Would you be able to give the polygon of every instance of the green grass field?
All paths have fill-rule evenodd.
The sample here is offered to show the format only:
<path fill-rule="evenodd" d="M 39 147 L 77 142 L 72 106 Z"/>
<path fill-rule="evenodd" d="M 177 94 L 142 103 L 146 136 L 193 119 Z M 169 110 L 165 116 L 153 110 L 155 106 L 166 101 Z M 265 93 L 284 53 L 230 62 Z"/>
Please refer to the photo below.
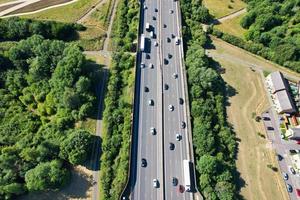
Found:
<path fill-rule="evenodd" d="M 241 0 L 203 0 L 203 3 L 205 7 L 209 9 L 210 14 L 212 14 L 215 18 L 219 18 L 246 7 L 246 3 L 245 3 Z"/>
<path fill-rule="evenodd" d="M 223 21 L 221 24 L 217 25 L 215 25 L 216 28 L 223 32 L 239 37 L 244 39 L 244 34 L 248 31 L 240 26 L 240 20 L 247 14 L 245 13 L 237 17 Z"/>
<path fill-rule="evenodd" d="M 14 0 L 0 0 L 0 4 L 1 4 L 13 1 Z"/>
<path fill-rule="evenodd" d="M 64 22 L 74 22 L 76 21 L 82 16 L 93 6 L 99 1 L 97 0 L 80 0 L 71 4 L 43 11 L 38 13 L 27 15 L 22 16 L 22 17 L 35 19 L 46 20 L 54 20 Z"/>

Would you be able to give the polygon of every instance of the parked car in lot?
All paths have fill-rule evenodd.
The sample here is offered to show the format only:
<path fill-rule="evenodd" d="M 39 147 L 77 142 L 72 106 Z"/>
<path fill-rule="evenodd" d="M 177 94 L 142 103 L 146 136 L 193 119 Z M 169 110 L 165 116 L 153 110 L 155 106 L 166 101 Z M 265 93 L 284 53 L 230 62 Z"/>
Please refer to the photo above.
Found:
<path fill-rule="evenodd" d="M 285 185 L 287 186 L 287 189 L 290 194 L 292 191 L 293 190 L 291 185 L 289 184 Z"/>
<path fill-rule="evenodd" d="M 297 151 L 292 149 L 288 151 L 291 153 L 289 154 L 297 154 Z"/>
<path fill-rule="evenodd" d="M 288 174 L 284 172 L 282 173 L 284 180 L 288 180 Z"/>
<path fill-rule="evenodd" d="M 277 160 L 280 161 L 284 158 L 279 154 L 277 154 Z"/>
<path fill-rule="evenodd" d="M 141 63 L 140 67 L 143 68 L 145 68 L 145 64 L 143 63 Z"/>
<path fill-rule="evenodd" d="M 263 117 L 263 120 L 268 121 L 271 119 L 268 117 Z"/>
<path fill-rule="evenodd" d="M 289 169 L 292 174 L 296 174 L 296 173 L 293 167 L 292 166 L 288 166 Z"/>
<path fill-rule="evenodd" d="M 268 125 L 267 130 L 274 130 L 274 128 L 269 126 Z"/>
<path fill-rule="evenodd" d="M 296 193 L 297 197 L 300 197 L 300 189 L 296 189 Z"/>

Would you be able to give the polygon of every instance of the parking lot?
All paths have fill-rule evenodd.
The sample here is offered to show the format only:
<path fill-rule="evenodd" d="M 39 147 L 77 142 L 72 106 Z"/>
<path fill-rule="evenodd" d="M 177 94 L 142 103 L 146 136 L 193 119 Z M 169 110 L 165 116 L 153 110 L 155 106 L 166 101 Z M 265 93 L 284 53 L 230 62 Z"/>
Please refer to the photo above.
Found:
<path fill-rule="evenodd" d="M 279 171 L 282 175 L 283 180 L 284 178 L 284 173 L 288 174 L 287 175 L 287 180 L 284 180 L 288 188 L 288 184 L 290 185 L 292 189 L 289 193 L 290 199 L 295 200 L 300 198 L 297 194 L 297 189 L 300 189 L 300 185 L 299 181 L 300 179 L 300 175 L 298 174 L 293 174 L 289 168 L 292 164 L 290 154 L 290 150 L 296 150 L 300 149 L 300 145 L 295 141 L 286 140 L 281 138 L 281 135 L 279 127 L 281 119 L 281 116 L 277 115 L 278 114 L 274 111 L 275 110 L 271 108 L 262 114 L 262 118 L 266 131 L 268 140 L 269 140 L 272 145 L 272 147 L 275 151 L 277 155 L 277 159 L 279 164 Z"/>

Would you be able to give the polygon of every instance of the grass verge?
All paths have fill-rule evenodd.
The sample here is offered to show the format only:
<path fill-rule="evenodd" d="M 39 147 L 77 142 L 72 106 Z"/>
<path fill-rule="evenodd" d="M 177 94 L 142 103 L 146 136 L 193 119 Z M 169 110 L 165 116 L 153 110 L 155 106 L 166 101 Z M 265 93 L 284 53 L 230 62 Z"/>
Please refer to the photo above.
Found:
<path fill-rule="evenodd" d="M 82 16 L 93 6 L 99 1 L 97 0 L 80 0 L 71 4 L 43 11 L 38 13 L 28 15 L 24 15 L 21 17 L 27 18 L 45 20 L 52 20 L 64 22 L 75 22 Z"/>
<path fill-rule="evenodd" d="M 227 70 L 222 76 L 225 82 L 230 86 L 231 90 L 227 108 L 228 118 L 229 122 L 232 123 L 238 139 L 239 145 L 236 164 L 237 164 L 237 169 L 242 179 L 238 183 L 241 188 L 241 195 L 246 199 L 270 199 L 279 200 L 288 198 L 284 183 L 279 172 L 274 172 L 268 168 L 269 164 L 278 168 L 278 164 L 273 151 L 267 141 L 261 137 L 258 136 L 257 133 L 265 133 L 262 122 L 256 122 L 250 113 L 255 113 L 260 114 L 269 106 L 267 97 L 264 88 L 260 73 L 242 65 L 238 61 L 227 56 L 227 54 L 236 56 L 241 59 L 245 63 L 252 63 L 256 59 L 256 62 L 263 64 L 262 61 L 248 55 L 240 51 L 238 55 L 234 48 L 233 50 L 229 47 L 214 43 L 216 47 L 215 52 L 212 56 L 214 60 L 218 61 L 221 66 Z M 269 66 L 270 64 L 266 62 L 264 65 Z"/>
<path fill-rule="evenodd" d="M 236 17 L 229 19 L 226 20 L 217 25 L 215 25 L 215 27 L 223 32 L 234 35 L 235 36 L 239 37 L 243 39 L 244 39 L 244 34 L 248 31 L 240 26 L 240 20 L 247 14 L 245 13 L 242 14 Z"/>
<path fill-rule="evenodd" d="M 219 18 L 227 15 L 243 8 L 246 7 L 246 3 L 245 3 L 241 0 L 203 0 L 203 5 L 207 8 L 208 8 L 210 12 L 215 18 Z"/>

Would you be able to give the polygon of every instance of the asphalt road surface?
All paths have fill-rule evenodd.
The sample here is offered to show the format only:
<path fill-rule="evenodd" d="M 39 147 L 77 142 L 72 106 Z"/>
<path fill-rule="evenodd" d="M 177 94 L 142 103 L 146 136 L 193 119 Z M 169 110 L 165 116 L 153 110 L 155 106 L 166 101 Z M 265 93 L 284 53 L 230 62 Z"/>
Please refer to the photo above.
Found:
<path fill-rule="evenodd" d="M 184 186 L 183 159 L 189 159 L 188 140 L 187 128 L 181 128 L 181 122 L 187 122 L 186 109 L 185 111 L 184 82 L 182 68 L 182 58 L 180 53 L 182 42 L 178 45 L 175 44 L 175 37 L 179 36 L 180 27 L 179 20 L 178 3 L 172 0 L 147 0 L 142 4 L 141 17 L 141 31 L 145 36 L 146 40 L 145 51 L 138 54 L 137 59 L 138 65 L 136 83 L 136 90 L 134 116 L 135 116 L 133 140 L 136 142 L 132 145 L 131 170 L 131 199 L 143 200 L 168 199 L 172 200 L 181 199 L 193 199 L 193 193 L 189 192 L 180 193 L 178 189 L 179 185 Z M 153 188 L 153 179 L 159 180 L 159 188 Z M 141 167 L 141 160 L 144 158 L 148 162 L 146 167 Z M 178 180 L 178 184 L 173 187 L 172 180 L 174 176 Z M 174 150 L 168 149 L 171 141 L 175 146 Z M 147 21 L 150 25 L 152 30 L 146 30 L 146 25 Z M 176 134 L 180 134 L 180 141 L 176 140 Z M 155 128 L 155 134 L 151 134 L 150 129 Z M 183 98 L 183 104 L 179 104 L 179 98 Z M 153 100 L 153 105 L 149 105 L 149 100 Z M 145 66 L 144 68 L 140 67 L 142 62 Z M 173 109 L 168 109 L 171 104 Z M 152 38 L 150 31 L 154 33 Z M 158 43 L 157 47 L 154 43 Z M 149 67 L 153 64 L 153 68 Z"/>

